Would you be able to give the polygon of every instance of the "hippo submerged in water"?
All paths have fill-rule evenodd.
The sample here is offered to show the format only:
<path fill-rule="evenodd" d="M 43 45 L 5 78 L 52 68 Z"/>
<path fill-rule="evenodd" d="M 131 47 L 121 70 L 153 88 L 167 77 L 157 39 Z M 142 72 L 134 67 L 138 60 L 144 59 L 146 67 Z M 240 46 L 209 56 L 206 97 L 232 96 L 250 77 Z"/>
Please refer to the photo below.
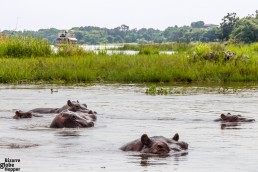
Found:
<path fill-rule="evenodd" d="M 138 139 L 128 143 L 120 148 L 121 150 L 126 151 L 135 151 L 144 153 L 159 154 L 168 154 L 172 151 L 173 152 L 178 152 L 189 149 L 188 148 L 188 144 L 186 142 L 180 141 L 179 143 L 179 135 L 176 133 L 173 138 L 167 138 L 162 136 L 158 136 L 148 137 L 148 135 L 147 134 L 143 134 L 140 139 Z"/>
<path fill-rule="evenodd" d="M 63 111 L 67 110 L 75 112 L 80 112 L 92 114 L 96 114 L 96 112 L 91 110 L 87 109 L 87 106 L 88 105 L 79 103 L 79 101 L 72 101 L 68 100 L 67 103 L 67 104 L 60 108 L 39 108 L 33 109 L 27 112 L 17 111 L 15 113 L 14 119 L 27 118 L 31 118 L 33 116 L 40 116 L 35 114 L 44 114 L 55 113 L 59 113 Z"/>
<path fill-rule="evenodd" d="M 213 121 L 229 122 L 254 122 L 255 120 L 256 119 L 251 119 L 245 118 L 240 115 L 231 115 L 229 112 L 227 115 L 223 114 L 221 114 L 220 118 Z"/>
<path fill-rule="evenodd" d="M 58 114 L 53 120 L 50 126 L 50 128 L 84 128 L 93 127 L 94 125 L 94 123 L 92 121 L 96 120 L 90 116 L 87 115 L 89 114 L 84 114 L 84 115 L 73 112 L 66 110 L 68 111 L 63 111 Z"/>

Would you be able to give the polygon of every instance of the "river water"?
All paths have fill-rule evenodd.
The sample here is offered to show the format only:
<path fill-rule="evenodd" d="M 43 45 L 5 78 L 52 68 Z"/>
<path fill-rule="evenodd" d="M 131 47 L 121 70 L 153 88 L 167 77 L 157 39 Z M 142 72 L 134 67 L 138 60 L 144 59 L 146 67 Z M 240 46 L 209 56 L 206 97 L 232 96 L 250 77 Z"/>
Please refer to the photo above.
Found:
<path fill-rule="evenodd" d="M 108 44 L 106 45 L 78 45 L 81 47 L 85 50 L 90 51 L 91 51 L 97 54 L 104 53 L 108 55 L 120 54 L 131 55 L 135 55 L 139 54 L 139 51 L 131 50 L 119 50 L 117 49 L 123 47 L 123 45 L 116 45 Z M 161 51 L 158 53 L 162 54 L 166 54 L 171 55 L 175 53 L 174 51 Z M 53 45 L 51 45 L 52 50 L 56 53 L 58 49 Z"/>
<path fill-rule="evenodd" d="M 0 163 L 4 162 L 5 158 L 21 159 L 13 165 L 24 172 L 67 171 L 162 171 L 199 171 L 218 171 L 222 172 L 253 171 L 258 171 L 258 127 L 257 122 L 241 124 L 233 126 L 222 127 L 220 123 L 212 121 L 219 117 L 222 112 L 227 113 L 240 114 L 257 120 L 258 113 L 257 109 L 258 96 L 257 87 L 239 89 L 235 92 L 220 92 L 215 88 L 208 88 L 188 87 L 184 94 L 174 94 L 163 96 L 155 96 L 145 95 L 145 86 L 134 85 L 109 84 L 105 85 L 91 85 L 83 87 L 61 86 L 18 86 L 4 85 L 0 86 L 0 124 L 1 128 L 0 137 Z M 26 111 L 38 107 L 62 107 L 68 99 L 87 103 L 89 108 L 98 112 L 98 118 L 93 128 L 81 129 L 50 129 L 49 126 L 55 114 L 19 120 L 11 119 L 17 109 Z M 141 137 L 145 133 L 151 136 L 160 135 L 171 137 L 178 132 L 181 140 L 189 143 L 188 153 L 181 155 L 172 155 L 165 157 L 143 155 L 139 153 L 125 152 L 118 149 L 125 143 Z M 175 89 L 182 88 L 175 85 Z M 54 92 L 49 91 L 53 88 Z"/>

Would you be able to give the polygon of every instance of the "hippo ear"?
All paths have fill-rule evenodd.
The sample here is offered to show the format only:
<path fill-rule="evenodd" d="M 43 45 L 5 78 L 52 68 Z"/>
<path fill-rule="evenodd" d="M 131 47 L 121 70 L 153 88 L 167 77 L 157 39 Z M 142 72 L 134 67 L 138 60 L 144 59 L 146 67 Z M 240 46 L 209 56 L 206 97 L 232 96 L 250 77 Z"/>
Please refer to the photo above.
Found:
<path fill-rule="evenodd" d="M 73 103 L 69 100 L 68 99 L 67 104 L 69 107 L 73 106 Z"/>
<path fill-rule="evenodd" d="M 141 140 L 142 144 L 148 146 L 146 147 L 150 147 L 151 143 L 152 143 L 151 139 L 146 135 L 148 134 L 144 134 L 141 136 Z"/>
<path fill-rule="evenodd" d="M 177 132 L 172 139 L 176 141 L 180 140 L 179 139 L 179 134 Z"/>
<path fill-rule="evenodd" d="M 16 114 L 16 118 L 21 118 L 21 113 L 18 111 L 16 111 L 15 114 Z"/>
<path fill-rule="evenodd" d="M 77 102 L 78 103 L 79 103 L 78 99 Z"/>
<path fill-rule="evenodd" d="M 222 120 L 226 120 L 227 118 L 225 114 L 221 114 L 221 118 Z"/>

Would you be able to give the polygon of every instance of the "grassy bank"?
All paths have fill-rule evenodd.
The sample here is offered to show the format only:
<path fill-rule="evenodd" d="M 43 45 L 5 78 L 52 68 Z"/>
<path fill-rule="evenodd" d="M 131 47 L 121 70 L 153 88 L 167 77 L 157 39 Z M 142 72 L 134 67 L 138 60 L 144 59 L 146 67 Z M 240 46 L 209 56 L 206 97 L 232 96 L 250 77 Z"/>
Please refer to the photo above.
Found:
<path fill-rule="evenodd" d="M 21 82 L 26 83 L 36 82 L 59 83 L 72 83 L 105 81 L 118 82 L 199 82 L 258 82 L 258 44 L 228 45 L 216 43 L 200 44 L 164 44 L 142 45 L 127 45 L 135 47 L 124 47 L 124 49 L 130 49 L 139 50 L 139 55 L 125 55 L 123 54 L 109 55 L 102 53 L 97 54 L 83 50 L 81 47 L 67 45 L 59 48 L 55 53 L 46 42 L 34 38 L 12 37 L 8 37 L 0 36 L 0 83 L 17 83 Z M 172 50 L 177 52 L 171 55 L 158 53 L 162 50 Z"/>
<path fill-rule="evenodd" d="M 184 54 L 166 55 L 137 55 L 133 56 L 121 55 L 99 55 L 91 54 L 84 56 L 56 57 L 20 58 L 0 58 L 0 83 L 13 83 L 18 81 L 29 82 L 41 81 L 53 83 L 60 82 L 68 83 L 85 82 L 105 81 L 124 82 L 201 82 L 241 82 L 258 81 L 258 58 L 257 54 L 242 60 L 240 59 L 225 61 L 199 60 L 195 60 L 193 54 L 191 57 Z"/>

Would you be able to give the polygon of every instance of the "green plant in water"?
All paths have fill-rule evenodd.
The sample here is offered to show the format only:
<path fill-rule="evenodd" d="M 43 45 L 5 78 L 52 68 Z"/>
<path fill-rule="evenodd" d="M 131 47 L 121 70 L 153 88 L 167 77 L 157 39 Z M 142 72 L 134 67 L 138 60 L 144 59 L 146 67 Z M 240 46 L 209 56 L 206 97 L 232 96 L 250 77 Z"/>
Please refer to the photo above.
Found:
<path fill-rule="evenodd" d="M 167 95 L 169 91 L 167 89 L 160 87 L 162 88 L 156 88 L 158 87 L 154 84 L 152 85 L 148 88 L 146 89 L 145 93 L 148 95 Z"/>
<path fill-rule="evenodd" d="M 164 88 L 161 88 L 157 89 L 157 94 L 160 95 L 167 95 L 168 94 L 168 90 Z"/>
<path fill-rule="evenodd" d="M 226 88 L 223 87 L 218 89 L 218 94 L 238 94 L 239 92 L 240 91 L 236 88 L 232 88 L 232 89 L 226 87 Z"/>
<path fill-rule="evenodd" d="M 145 93 L 148 95 L 156 95 L 157 91 L 156 85 L 154 84 L 152 85 L 148 88 L 146 89 Z"/>
<path fill-rule="evenodd" d="M 186 94 L 187 92 L 186 88 L 180 88 L 182 89 L 175 88 L 173 89 L 171 89 L 169 90 L 169 94 Z"/>

